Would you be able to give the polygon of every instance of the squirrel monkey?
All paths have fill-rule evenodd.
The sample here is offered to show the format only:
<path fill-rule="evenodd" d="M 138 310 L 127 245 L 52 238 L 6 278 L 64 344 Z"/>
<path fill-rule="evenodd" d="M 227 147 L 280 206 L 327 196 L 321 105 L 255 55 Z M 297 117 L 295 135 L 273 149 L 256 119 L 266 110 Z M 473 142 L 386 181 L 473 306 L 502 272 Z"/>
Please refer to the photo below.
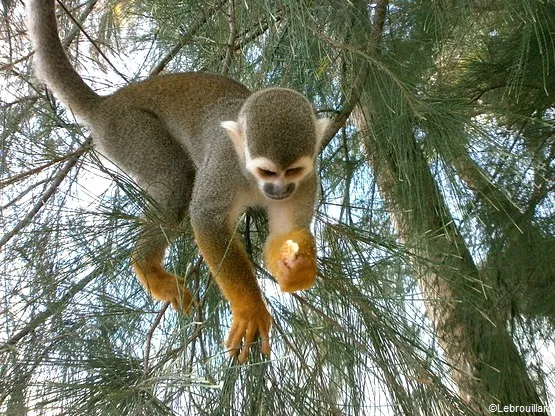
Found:
<path fill-rule="evenodd" d="M 166 75 L 129 85 L 108 96 L 99 96 L 82 79 L 71 65 L 58 36 L 54 0 L 27 0 L 28 30 L 35 49 L 35 65 L 38 75 L 55 94 L 90 129 L 96 148 L 133 178 L 149 194 L 167 225 L 178 224 L 189 214 L 196 241 L 204 259 L 231 308 L 233 321 L 225 346 L 242 362 L 247 361 L 250 347 L 258 334 L 262 340 L 261 350 L 266 356 L 270 354 L 269 333 L 272 320 L 265 304 L 245 249 L 233 233 L 238 217 L 250 206 L 264 207 L 268 215 L 270 235 L 265 245 L 264 253 L 266 265 L 284 291 L 290 292 L 311 287 L 316 277 L 316 252 L 314 238 L 308 228 L 312 218 L 318 187 L 315 163 L 321 141 L 329 119 L 316 119 L 311 104 L 300 93 L 284 88 L 268 88 L 252 94 L 244 85 L 226 77 L 204 73 L 185 73 Z M 193 299 L 181 278 L 168 273 L 162 266 L 169 234 L 153 224 L 143 226 L 132 259 L 132 266 L 144 288 L 157 300 L 170 302 L 176 310 L 187 312 Z"/>

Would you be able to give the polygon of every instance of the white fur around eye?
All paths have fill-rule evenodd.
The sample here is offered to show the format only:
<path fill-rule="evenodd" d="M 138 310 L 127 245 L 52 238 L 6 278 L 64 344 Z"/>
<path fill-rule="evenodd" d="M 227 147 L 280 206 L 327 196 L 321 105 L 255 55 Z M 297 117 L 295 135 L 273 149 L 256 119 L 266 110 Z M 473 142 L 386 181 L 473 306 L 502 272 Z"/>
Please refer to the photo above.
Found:
<path fill-rule="evenodd" d="M 304 166 L 300 166 L 296 167 L 287 169 L 285 173 L 286 177 L 291 178 L 293 178 L 301 176 L 305 173 L 305 169 L 306 170 Z"/>

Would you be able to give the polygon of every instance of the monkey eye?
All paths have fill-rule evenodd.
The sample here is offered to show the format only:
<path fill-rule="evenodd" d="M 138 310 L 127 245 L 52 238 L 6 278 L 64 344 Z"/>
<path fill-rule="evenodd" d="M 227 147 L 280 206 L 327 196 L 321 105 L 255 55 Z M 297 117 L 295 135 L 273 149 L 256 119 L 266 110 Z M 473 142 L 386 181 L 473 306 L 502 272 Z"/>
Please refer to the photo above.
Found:
<path fill-rule="evenodd" d="M 273 171 L 265 169 L 259 168 L 257 168 L 257 171 L 260 176 L 264 178 L 272 178 L 278 175 L 277 174 L 277 173 Z"/>
<path fill-rule="evenodd" d="M 291 168 L 286 170 L 286 176 L 289 177 L 299 176 L 303 171 L 305 169 L 302 167 L 294 167 L 296 168 Z"/>

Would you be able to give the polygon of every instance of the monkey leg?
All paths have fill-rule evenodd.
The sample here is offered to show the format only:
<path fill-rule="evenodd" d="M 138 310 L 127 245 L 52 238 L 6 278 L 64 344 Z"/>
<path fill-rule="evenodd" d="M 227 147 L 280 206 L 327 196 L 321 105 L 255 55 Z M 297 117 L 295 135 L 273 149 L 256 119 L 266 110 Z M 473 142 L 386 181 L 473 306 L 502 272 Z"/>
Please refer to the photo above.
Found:
<path fill-rule="evenodd" d="M 117 118 L 106 124 L 107 130 L 99 132 L 97 141 L 105 153 L 118 156 L 114 158 L 119 167 L 135 178 L 140 187 L 148 194 L 149 199 L 144 222 L 141 227 L 140 236 L 132 256 L 132 266 L 145 290 L 155 299 L 171 303 L 174 309 L 186 313 L 191 306 L 192 298 L 191 293 L 184 286 L 184 279 L 169 273 L 163 268 L 163 261 L 166 249 L 171 241 L 176 235 L 176 229 L 185 217 L 190 202 L 195 173 L 194 165 L 185 151 L 170 135 L 160 120 L 153 113 L 126 107 L 124 111 L 109 116 Z M 132 140 L 121 131 L 117 127 L 123 125 L 132 126 Z"/>
<path fill-rule="evenodd" d="M 314 283 L 317 271 L 316 258 L 316 250 L 314 238 L 310 231 L 306 228 L 302 227 L 298 227 L 287 233 L 270 236 L 265 244 L 264 253 L 265 263 L 270 272 L 276 279 L 280 287 L 283 292 L 293 292 L 310 288 Z"/>
<path fill-rule="evenodd" d="M 140 282 L 145 289 L 154 299 L 170 303 L 175 310 L 187 313 L 192 305 L 192 296 L 190 292 L 184 285 L 184 279 L 169 273 L 163 268 L 162 263 L 166 247 L 162 247 L 157 250 L 152 251 L 145 256 L 138 256 L 133 259 L 132 265 L 134 270 L 138 277 Z"/>
<path fill-rule="evenodd" d="M 193 298 L 190 292 L 184 285 L 184 279 L 169 273 L 165 270 L 162 264 L 166 248 L 166 245 L 148 245 L 145 252 L 141 239 L 133 255 L 132 262 L 132 266 L 140 282 L 145 289 L 154 299 L 165 302 L 170 302 L 174 309 L 183 313 L 187 313 L 191 307 Z"/>

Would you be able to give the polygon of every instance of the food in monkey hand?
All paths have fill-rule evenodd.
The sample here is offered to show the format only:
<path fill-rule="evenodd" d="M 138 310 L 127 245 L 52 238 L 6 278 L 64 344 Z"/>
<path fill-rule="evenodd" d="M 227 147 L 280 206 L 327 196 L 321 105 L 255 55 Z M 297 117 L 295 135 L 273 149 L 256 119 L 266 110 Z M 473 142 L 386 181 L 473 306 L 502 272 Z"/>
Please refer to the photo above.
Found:
<path fill-rule="evenodd" d="M 282 246 L 280 250 L 280 253 L 283 260 L 287 262 L 288 261 L 292 261 L 296 259 L 299 251 L 299 245 L 294 241 L 290 239 L 289 238 Z"/>

